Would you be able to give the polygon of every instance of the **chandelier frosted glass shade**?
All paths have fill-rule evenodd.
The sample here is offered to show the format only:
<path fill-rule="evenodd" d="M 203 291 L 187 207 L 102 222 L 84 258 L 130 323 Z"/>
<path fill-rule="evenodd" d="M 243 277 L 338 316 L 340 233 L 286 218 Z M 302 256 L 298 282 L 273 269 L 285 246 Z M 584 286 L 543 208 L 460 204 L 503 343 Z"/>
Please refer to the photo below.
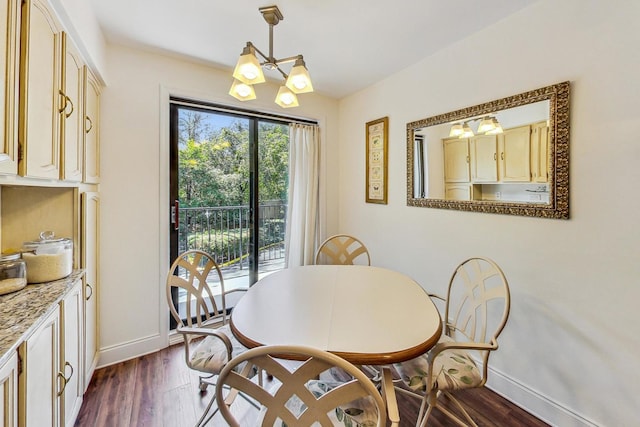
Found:
<path fill-rule="evenodd" d="M 234 80 L 234 81 L 230 89 L 229 94 L 240 101 L 244 101 L 256 99 L 256 95 L 253 86 L 238 80 Z"/>
<path fill-rule="evenodd" d="M 277 104 L 283 108 L 295 107 L 299 105 L 296 94 L 291 91 L 290 89 L 285 86 L 281 86 L 276 97 L 275 102 Z"/>
<path fill-rule="evenodd" d="M 492 118 L 487 116 L 482 119 L 478 127 L 477 132 L 480 133 L 485 133 L 495 129 L 496 125 Z"/>
<path fill-rule="evenodd" d="M 465 122 L 462 126 L 463 131 L 462 134 L 459 135 L 459 138 L 469 138 L 474 136 L 474 133 L 471 128 L 467 122 Z"/>
<path fill-rule="evenodd" d="M 246 84 L 256 84 L 265 82 L 265 78 L 260 64 L 251 47 L 247 46 L 244 49 L 237 63 L 233 73 L 234 78 Z"/>
<path fill-rule="evenodd" d="M 313 88 L 309 74 L 303 59 L 298 57 L 285 83 L 286 86 L 293 92 L 297 94 L 304 93 L 312 92 Z"/>
<path fill-rule="evenodd" d="M 458 136 L 458 137 L 464 133 L 463 127 L 461 123 L 457 123 L 453 125 L 452 126 L 450 130 L 449 137 L 454 137 Z"/>

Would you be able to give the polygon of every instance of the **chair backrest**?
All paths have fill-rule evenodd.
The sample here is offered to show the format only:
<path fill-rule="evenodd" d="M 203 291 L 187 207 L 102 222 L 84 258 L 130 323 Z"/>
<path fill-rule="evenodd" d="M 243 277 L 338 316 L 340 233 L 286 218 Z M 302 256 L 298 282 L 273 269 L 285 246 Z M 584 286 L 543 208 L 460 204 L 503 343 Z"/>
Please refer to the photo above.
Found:
<path fill-rule="evenodd" d="M 365 245 L 358 239 L 352 236 L 344 234 L 339 234 L 327 238 L 319 247 L 315 255 L 315 264 L 326 264 L 353 265 L 355 264 L 370 265 L 370 255 Z"/>
<path fill-rule="evenodd" d="M 241 426 L 228 405 L 222 403 L 227 393 L 239 392 L 258 402 L 262 407 L 260 414 L 263 426 L 310 426 L 316 423 L 324 427 L 334 425 L 335 420 L 342 420 L 350 414 L 358 413 L 364 407 L 375 408 L 375 420 L 378 427 L 386 426 L 386 405 L 375 385 L 361 370 L 340 357 L 319 349 L 302 346 L 289 346 L 278 345 L 258 347 L 245 352 L 230 361 L 220 373 L 216 388 L 216 398 L 222 415 L 231 427 Z M 337 368 L 343 370 L 348 381 L 330 384 L 322 382 L 322 378 L 330 374 L 330 370 Z M 259 381 L 255 378 L 248 378 L 247 373 L 252 371 L 267 372 L 275 379 L 271 381 Z M 292 361 L 282 360 L 283 357 L 304 361 L 292 368 Z M 362 405 L 362 399 L 367 400 L 368 405 Z"/>
<path fill-rule="evenodd" d="M 200 250 L 189 250 L 179 255 L 173 263 L 169 270 L 166 283 L 166 295 L 171 314 L 176 321 L 178 326 L 200 327 L 206 322 L 218 318 L 225 324 L 226 318 L 225 293 L 223 275 L 218 265 L 210 255 Z M 185 316 L 184 322 L 175 307 L 176 302 L 184 304 Z M 221 296 L 218 304 L 211 287 L 220 287 L 220 292 L 215 292 Z M 179 288 L 177 293 L 172 292 L 172 287 Z"/>
<path fill-rule="evenodd" d="M 510 293 L 507 279 L 498 265 L 488 258 L 475 257 L 466 260 L 457 266 L 450 279 L 446 302 L 444 333 L 458 340 L 457 334 L 463 334 L 463 340 L 494 345 L 497 349 L 497 338 L 506 324 L 510 310 Z M 488 358 L 488 350 L 484 354 L 484 359 Z"/>

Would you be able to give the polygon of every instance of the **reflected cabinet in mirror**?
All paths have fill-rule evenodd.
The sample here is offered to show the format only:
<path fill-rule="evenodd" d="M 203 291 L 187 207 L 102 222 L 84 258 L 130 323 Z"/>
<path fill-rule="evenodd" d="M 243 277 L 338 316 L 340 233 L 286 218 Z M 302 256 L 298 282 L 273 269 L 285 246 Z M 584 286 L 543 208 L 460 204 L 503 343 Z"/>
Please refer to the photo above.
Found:
<path fill-rule="evenodd" d="M 407 205 L 413 206 L 562 219 L 569 219 L 569 82 L 564 82 L 517 95 L 413 122 L 407 124 Z"/>

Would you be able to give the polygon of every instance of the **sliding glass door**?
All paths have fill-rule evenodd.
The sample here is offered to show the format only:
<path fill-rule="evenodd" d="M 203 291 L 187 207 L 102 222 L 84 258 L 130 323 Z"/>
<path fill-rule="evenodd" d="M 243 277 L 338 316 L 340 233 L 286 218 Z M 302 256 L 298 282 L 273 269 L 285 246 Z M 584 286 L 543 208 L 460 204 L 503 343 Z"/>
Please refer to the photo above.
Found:
<path fill-rule="evenodd" d="M 170 125 L 171 147 L 170 163 L 171 171 L 170 205 L 171 227 L 170 261 L 186 250 L 197 249 L 210 253 L 219 264 L 223 272 L 226 290 L 248 286 L 256 282 L 260 276 L 284 267 L 284 239 L 287 202 L 288 168 L 288 124 L 284 121 L 172 99 L 170 108 L 171 116 Z"/>

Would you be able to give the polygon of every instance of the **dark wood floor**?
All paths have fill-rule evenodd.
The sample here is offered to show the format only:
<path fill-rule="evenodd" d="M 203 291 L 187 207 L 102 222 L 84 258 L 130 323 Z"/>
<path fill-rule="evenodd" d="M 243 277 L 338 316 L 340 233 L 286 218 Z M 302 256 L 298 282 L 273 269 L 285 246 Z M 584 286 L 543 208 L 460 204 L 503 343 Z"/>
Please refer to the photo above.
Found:
<path fill-rule="evenodd" d="M 84 402 L 75 425 L 96 427 L 109 426 L 155 426 L 174 427 L 193 426 L 207 404 L 213 390 L 202 397 L 198 390 L 198 376 L 186 367 L 182 345 L 176 345 L 161 351 L 97 370 L 84 397 Z M 462 392 L 459 398 L 479 426 L 511 426 L 538 427 L 546 424 L 488 389 L 484 388 Z M 415 425 L 419 404 L 418 400 L 399 394 L 398 401 L 401 413 L 401 427 L 409 427 Z M 451 426 L 452 422 L 435 409 L 428 424 L 435 427 Z M 226 426 L 218 413 L 209 426 Z"/>

